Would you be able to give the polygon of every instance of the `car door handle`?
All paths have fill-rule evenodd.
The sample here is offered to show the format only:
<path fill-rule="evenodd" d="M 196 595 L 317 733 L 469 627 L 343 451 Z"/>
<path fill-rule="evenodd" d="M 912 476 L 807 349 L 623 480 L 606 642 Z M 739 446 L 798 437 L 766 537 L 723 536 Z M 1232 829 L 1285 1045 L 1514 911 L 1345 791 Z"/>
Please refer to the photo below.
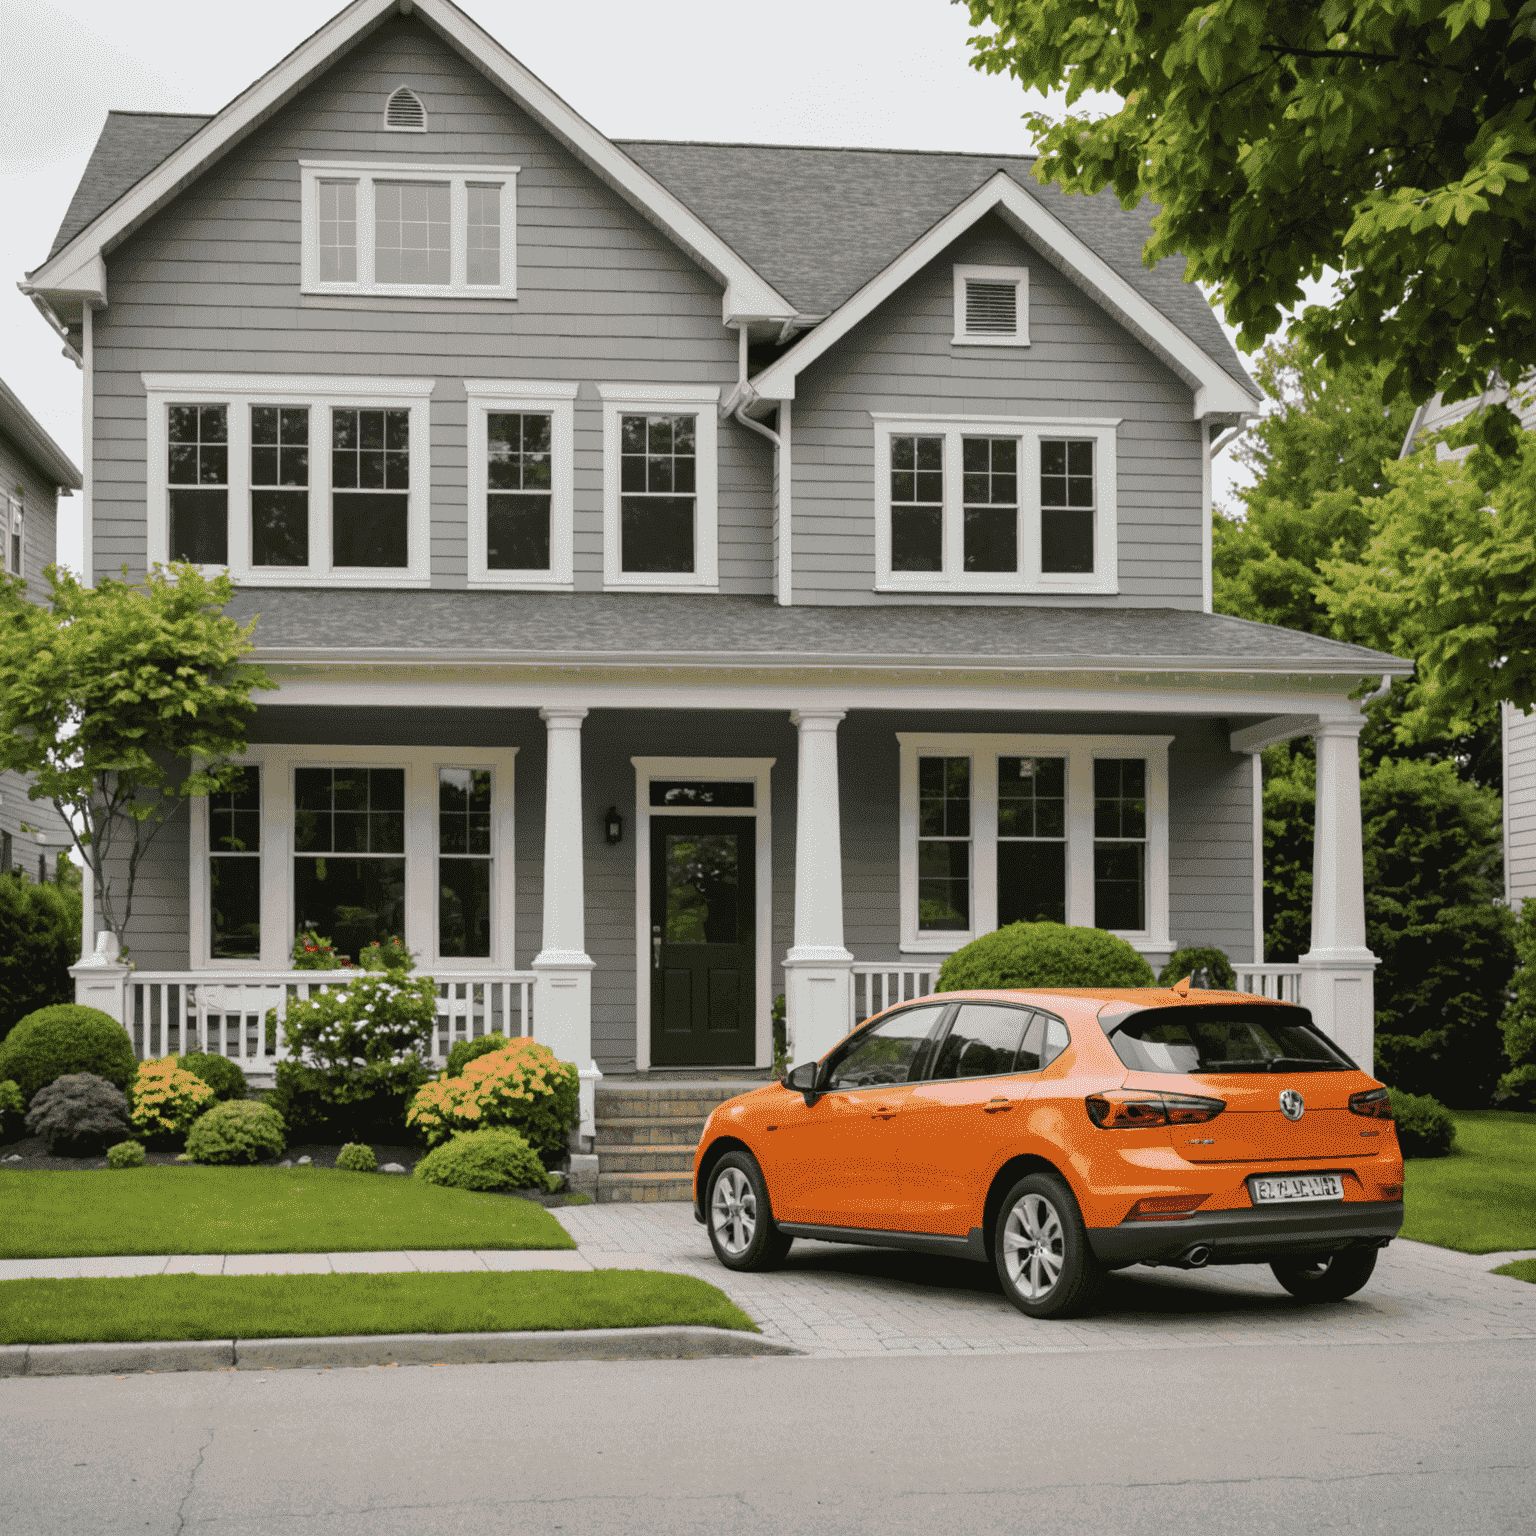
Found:
<path fill-rule="evenodd" d="M 1005 1097 L 994 1097 L 983 1106 L 986 1113 L 992 1113 L 1009 1110 L 1013 1107 L 1013 1101 Z"/>

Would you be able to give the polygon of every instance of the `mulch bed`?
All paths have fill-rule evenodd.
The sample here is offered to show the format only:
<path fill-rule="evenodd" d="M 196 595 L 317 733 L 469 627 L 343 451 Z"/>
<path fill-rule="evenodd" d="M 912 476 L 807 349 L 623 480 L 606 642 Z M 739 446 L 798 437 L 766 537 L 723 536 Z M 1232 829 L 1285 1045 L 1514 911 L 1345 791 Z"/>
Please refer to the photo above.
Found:
<path fill-rule="evenodd" d="M 108 1169 L 106 1157 L 76 1158 L 51 1155 L 43 1138 L 32 1137 L 0 1145 L 0 1171 L 95 1171 Z M 343 1144 L 330 1144 L 303 1144 L 290 1147 L 280 1158 L 267 1159 L 250 1166 L 274 1168 L 297 1163 L 306 1156 L 314 1167 L 334 1170 Z M 398 1146 L 373 1143 L 372 1147 L 381 1170 L 389 1163 L 399 1163 L 409 1175 L 419 1160 L 425 1156 L 425 1149 L 415 1146 Z M 508 1193 L 554 1210 L 570 1203 L 567 1194 L 528 1189 Z M 146 1164 L 153 1166 L 190 1167 L 198 1165 L 177 1162 L 178 1154 L 175 1150 L 151 1150 L 146 1151 Z"/>

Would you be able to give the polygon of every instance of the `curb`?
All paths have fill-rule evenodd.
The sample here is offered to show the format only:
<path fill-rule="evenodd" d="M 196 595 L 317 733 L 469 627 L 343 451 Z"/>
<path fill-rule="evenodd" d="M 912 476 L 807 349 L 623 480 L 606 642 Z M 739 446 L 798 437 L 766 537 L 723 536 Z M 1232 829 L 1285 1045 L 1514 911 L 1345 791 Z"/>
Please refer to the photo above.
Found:
<path fill-rule="evenodd" d="M 454 1334 L 402 1334 L 203 1341 L 154 1341 L 0 1346 L 0 1378 L 207 1371 L 533 1362 L 564 1360 L 639 1360 L 804 1355 L 804 1350 L 763 1340 L 759 1335 L 705 1326 Z"/>

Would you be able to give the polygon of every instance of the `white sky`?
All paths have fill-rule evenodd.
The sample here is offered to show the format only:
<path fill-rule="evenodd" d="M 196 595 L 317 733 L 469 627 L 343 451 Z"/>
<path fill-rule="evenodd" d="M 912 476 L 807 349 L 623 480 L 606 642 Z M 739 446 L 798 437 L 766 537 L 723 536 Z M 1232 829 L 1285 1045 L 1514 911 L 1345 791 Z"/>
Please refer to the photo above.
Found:
<path fill-rule="evenodd" d="M 782 0 L 768 9 L 704 0 L 589 0 L 578 9 L 508 0 L 459 0 L 463 9 L 600 130 L 612 136 L 885 147 L 1019 153 L 1031 147 L 1021 116 L 1029 102 L 1011 78 L 983 76 L 968 67 L 968 13 L 944 0 Z M 213 112 L 230 100 L 341 8 L 338 0 L 265 0 L 255 7 L 196 0 L 0 0 L 0 181 L 6 190 L 0 232 L 0 374 L 76 463 L 80 461 L 81 376 L 16 282 L 43 261 L 109 109 Z M 79 497 L 61 502 L 59 556 L 66 564 L 79 562 Z M 1217 499 L 1228 491 L 1234 467 L 1226 454 L 1218 462 Z"/>

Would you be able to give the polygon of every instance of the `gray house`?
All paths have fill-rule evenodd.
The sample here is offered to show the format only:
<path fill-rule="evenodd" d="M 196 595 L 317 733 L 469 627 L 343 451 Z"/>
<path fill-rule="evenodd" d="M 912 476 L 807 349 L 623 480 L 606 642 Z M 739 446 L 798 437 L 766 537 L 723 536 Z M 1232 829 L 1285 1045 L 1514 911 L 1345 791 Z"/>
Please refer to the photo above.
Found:
<path fill-rule="evenodd" d="M 34 602 L 44 602 L 49 590 L 44 571 L 56 560 L 58 499 L 82 488 L 80 471 L 4 381 L 0 379 L 0 573 L 24 581 L 25 595 Z M 0 874 L 19 869 L 28 880 L 50 881 L 55 878 L 57 857 L 72 845 L 70 830 L 49 801 L 30 799 L 31 779 L 10 771 L 0 771 Z"/>
<path fill-rule="evenodd" d="M 399 932 L 440 983 L 443 1033 L 528 1028 L 583 1069 L 585 1128 L 599 1076 L 768 1066 L 773 998 L 784 991 L 796 1058 L 822 1053 L 862 1014 L 930 986 L 944 955 L 1001 924 L 1044 917 L 1118 931 L 1158 966 L 1179 943 L 1220 944 L 1257 988 L 1300 994 L 1351 1052 L 1370 1060 L 1373 958 L 1364 946 L 1356 742 L 1361 682 L 1408 670 L 1391 656 L 1211 613 L 1210 443 L 1257 410 L 1258 392 L 1179 264 L 1141 265 L 1148 214 L 1039 186 L 1019 157 L 608 140 L 446 0 L 357 0 L 214 118 L 112 113 L 49 255 L 26 284 L 72 338 L 88 375 L 87 546 L 97 572 L 184 559 L 233 573 L 238 617 L 258 616 L 257 656 L 282 686 L 261 698 L 244 783 L 164 833 L 128 938 L 137 970 L 127 977 L 107 942 L 80 972 L 80 991 L 118 1009 L 145 1052 L 191 1035 L 262 1069 L 261 1008 L 311 973 L 289 973 L 296 934 L 323 934 L 344 952 Z M 1257 751 L 1303 731 L 1318 736 L 1319 839 L 1313 948 L 1295 967 L 1263 967 L 1259 948 Z"/>

